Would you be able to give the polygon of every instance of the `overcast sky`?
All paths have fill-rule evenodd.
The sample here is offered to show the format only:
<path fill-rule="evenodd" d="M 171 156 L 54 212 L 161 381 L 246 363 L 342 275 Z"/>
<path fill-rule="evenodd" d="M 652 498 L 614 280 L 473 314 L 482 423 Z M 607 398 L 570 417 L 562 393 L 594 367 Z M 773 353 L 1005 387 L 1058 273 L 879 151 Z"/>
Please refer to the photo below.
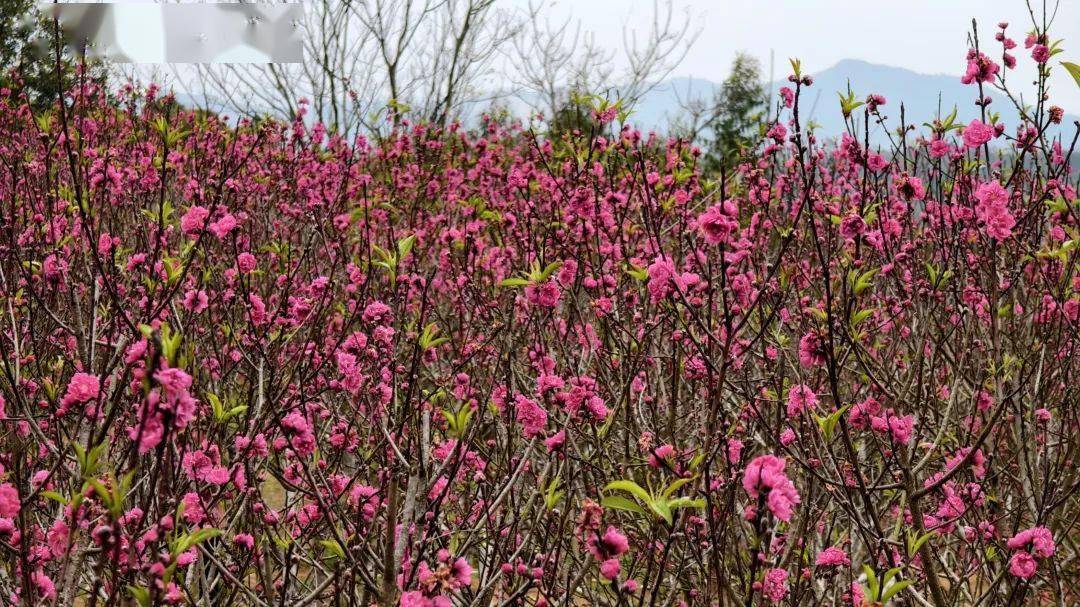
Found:
<path fill-rule="evenodd" d="M 799 57 L 810 74 L 827 68 L 844 58 L 854 58 L 934 74 L 963 74 L 968 33 L 973 17 L 978 19 L 981 45 L 992 44 L 998 21 L 1009 21 L 1009 31 L 1019 46 L 1015 49 L 1021 68 L 1032 65 L 1022 46 L 1025 33 L 1031 29 L 1031 17 L 1023 0 L 671 0 L 678 11 L 688 11 L 701 34 L 675 75 L 723 80 L 734 54 L 742 49 L 758 57 L 767 72 L 770 50 L 775 54 L 777 79 L 787 74 L 787 57 Z M 572 15 L 582 21 L 584 29 L 593 31 L 602 47 L 621 48 L 624 27 L 648 29 L 654 0 L 544 0 L 554 15 Z M 1056 56 L 1051 94 L 1053 101 L 1073 113 L 1080 113 L 1080 88 L 1056 62 L 1062 60 L 1080 63 L 1080 0 L 1060 0 L 1051 29 L 1053 39 L 1062 39 L 1065 52 Z M 508 4 L 525 5 L 528 0 L 505 0 Z M 1036 0 L 1036 15 L 1041 12 L 1042 0 Z M 1047 5 L 1052 9 L 1056 0 L 1047 0 Z"/>

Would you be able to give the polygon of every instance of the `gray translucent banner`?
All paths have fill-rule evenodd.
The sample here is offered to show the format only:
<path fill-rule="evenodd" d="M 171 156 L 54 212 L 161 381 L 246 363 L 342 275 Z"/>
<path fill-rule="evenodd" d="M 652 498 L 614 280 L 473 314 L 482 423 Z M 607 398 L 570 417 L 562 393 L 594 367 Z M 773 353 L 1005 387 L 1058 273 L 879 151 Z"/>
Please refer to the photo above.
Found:
<path fill-rule="evenodd" d="M 68 44 L 75 52 L 125 63 L 298 63 L 302 61 L 301 25 L 303 21 L 302 3 L 208 3 L 160 4 L 64 3 L 60 4 L 40 4 L 39 8 L 47 15 L 58 19 Z"/>

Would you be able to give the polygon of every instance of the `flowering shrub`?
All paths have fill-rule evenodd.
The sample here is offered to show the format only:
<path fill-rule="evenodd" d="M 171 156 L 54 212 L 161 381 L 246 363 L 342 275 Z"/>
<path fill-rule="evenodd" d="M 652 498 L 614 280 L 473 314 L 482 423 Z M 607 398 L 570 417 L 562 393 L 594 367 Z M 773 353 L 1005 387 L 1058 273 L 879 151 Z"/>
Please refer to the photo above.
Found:
<path fill-rule="evenodd" d="M 152 88 L 114 100 L 86 84 L 50 112 L 33 115 L 17 92 L 5 91 L 0 107 L 0 600 L 14 604 L 470 605 L 969 604 L 1075 603 L 1077 583 L 1078 334 L 1080 283 L 1076 272 L 1079 205 L 1066 142 L 1046 138 L 1055 112 L 1041 104 L 1020 124 L 934 122 L 922 135 L 902 130 L 890 149 L 872 149 L 853 125 L 884 123 L 888 100 L 843 101 L 852 128 L 835 145 L 821 141 L 800 121 L 800 101 L 813 81 L 795 65 L 776 120 L 749 160 L 717 181 L 700 175 L 693 145 L 612 126 L 598 113 L 593 131 L 550 139 L 489 120 L 478 133 L 403 123 L 386 141 L 346 141 L 303 123 L 243 122 L 235 128 L 180 108 Z M 985 51 L 973 49 L 964 79 L 974 88 L 1000 82 L 1004 72 Z"/>

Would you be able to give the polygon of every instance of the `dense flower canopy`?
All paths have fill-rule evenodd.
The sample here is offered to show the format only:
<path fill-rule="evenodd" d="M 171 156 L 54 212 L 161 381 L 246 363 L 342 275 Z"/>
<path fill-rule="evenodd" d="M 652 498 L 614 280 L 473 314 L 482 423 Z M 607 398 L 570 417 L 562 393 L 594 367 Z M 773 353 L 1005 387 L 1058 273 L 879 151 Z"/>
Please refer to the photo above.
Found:
<path fill-rule="evenodd" d="M 112 98 L 88 83 L 48 112 L 33 113 L 15 90 L 0 100 L 0 601 L 31 604 L 207 604 L 512 605 L 919 604 L 1073 604 L 1080 575 L 1076 552 L 1080 279 L 1076 271 L 1080 203 L 1067 161 L 1071 143 L 1045 134 L 1054 111 L 1042 107 L 1020 124 L 934 122 L 875 148 L 854 122 L 884 129 L 889 102 L 878 94 L 846 112 L 852 129 L 832 144 L 800 122 L 800 104 L 813 80 L 796 66 L 762 142 L 735 171 L 703 176 L 693 144 L 615 126 L 601 107 L 589 131 L 547 136 L 489 119 L 476 131 L 401 122 L 386 139 L 346 141 L 302 120 L 226 123 L 182 108 L 152 88 Z M 999 81 L 1002 67 L 974 48 L 963 80 L 977 86 Z"/>

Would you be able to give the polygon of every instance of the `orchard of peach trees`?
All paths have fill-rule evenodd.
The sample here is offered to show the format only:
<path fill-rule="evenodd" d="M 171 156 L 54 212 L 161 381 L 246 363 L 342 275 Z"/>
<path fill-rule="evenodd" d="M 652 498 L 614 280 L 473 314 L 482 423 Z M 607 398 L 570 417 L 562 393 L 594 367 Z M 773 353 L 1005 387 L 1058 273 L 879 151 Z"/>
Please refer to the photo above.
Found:
<path fill-rule="evenodd" d="M 596 103 L 579 129 L 556 133 L 491 118 L 471 127 L 397 119 L 384 137 L 343 137 L 298 113 L 293 121 L 226 121 L 185 108 L 154 87 L 113 91 L 81 76 L 51 107 L 33 109 L 17 86 L 0 91 L 0 605 L 455 606 L 1073 605 L 1080 602 L 1080 357 L 1080 203 L 1070 159 L 1079 132 L 1045 94 L 1007 125 L 984 104 L 981 119 L 962 124 L 948 116 L 891 131 L 888 145 L 874 145 L 856 124 L 874 125 L 899 102 L 870 92 L 840 98 L 850 132 L 819 135 L 800 117 L 814 80 L 793 61 L 773 119 L 740 164 L 720 174 L 704 173 L 696 143 L 638 131 L 614 104 Z M 1045 30 L 1024 35 L 1002 25 L 967 56 L 964 80 L 977 100 L 1018 62 L 1035 63 L 1039 74 L 1068 69 Z"/>

